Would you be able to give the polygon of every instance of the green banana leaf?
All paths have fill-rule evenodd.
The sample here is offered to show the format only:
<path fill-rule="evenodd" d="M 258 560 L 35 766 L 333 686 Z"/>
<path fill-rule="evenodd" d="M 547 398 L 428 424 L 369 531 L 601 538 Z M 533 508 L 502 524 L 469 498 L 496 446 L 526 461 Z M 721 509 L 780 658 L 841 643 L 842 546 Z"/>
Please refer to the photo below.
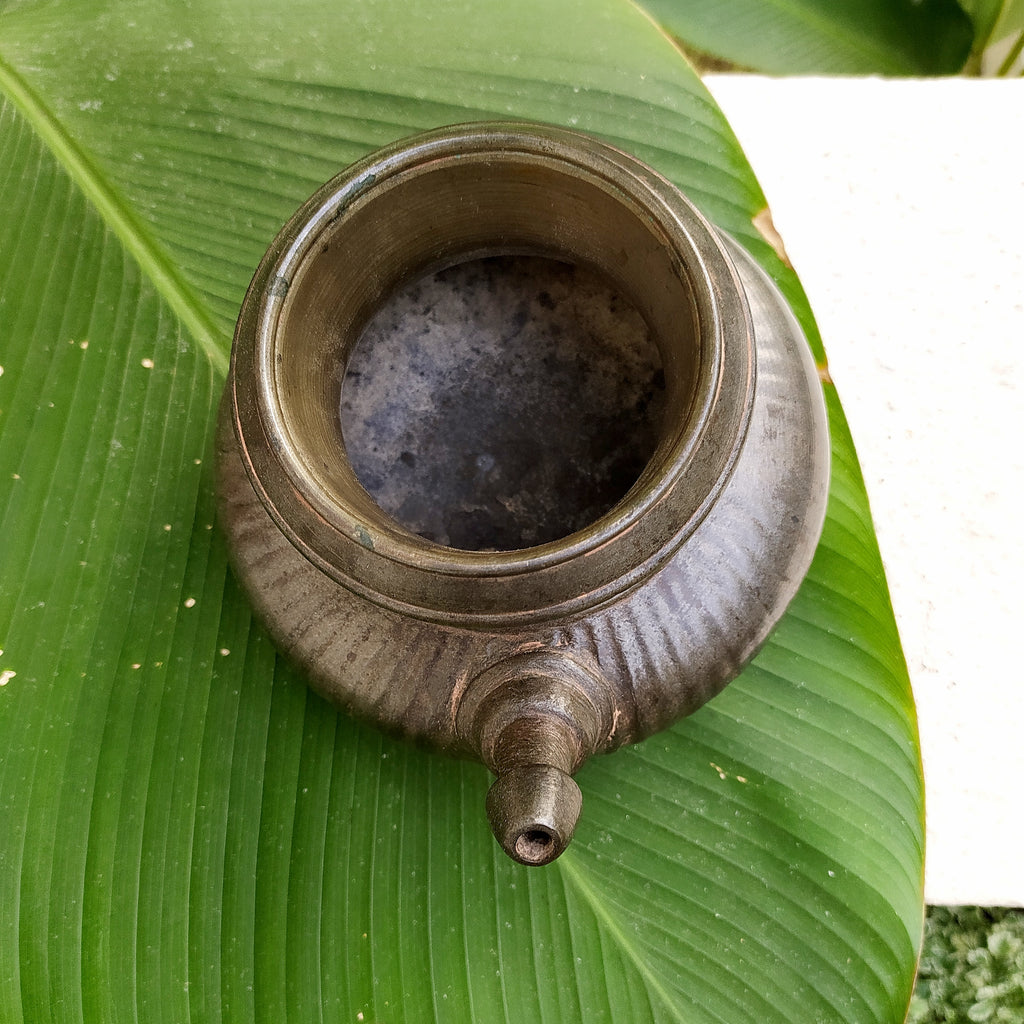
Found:
<path fill-rule="evenodd" d="M 967 0 L 962 6 L 954 0 L 639 0 L 646 9 L 689 48 L 747 68 L 774 74 L 832 74 L 945 75 L 960 72 L 969 56 L 974 35 L 971 19 L 962 7 L 989 0 Z"/>
<path fill-rule="evenodd" d="M 156 0 L 14 0 L 0 11 L 0 881 L 0 1022 L 522 1022 L 896 1022 L 904 1019 L 913 980 L 922 917 L 922 783 L 913 703 L 852 443 L 799 281 L 753 225 L 765 221 L 764 198 L 721 114 L 673 46 L 639 9 L 623 0 L 297 2 L 212 0 L 190 8 Z M 512 115 L 593 131 L 654 165 L 755 254 L 788 294 L 822 365 L 833 435 L 834 472 L 828 521 L 810 576 L 766 649 L 721 697 L 670 731 L 584 767 L 585 811 L 572 848 L 549 869 L 520 868 L 500 853 L 481 814 L 488 772 L 404 746 L 334 712 L 277 656 L 229 574 L 213 511 L 212 432 L 234 318 L 249 277 L 280 224 L 318 184 L 377 145 L 431 125 Z"/>

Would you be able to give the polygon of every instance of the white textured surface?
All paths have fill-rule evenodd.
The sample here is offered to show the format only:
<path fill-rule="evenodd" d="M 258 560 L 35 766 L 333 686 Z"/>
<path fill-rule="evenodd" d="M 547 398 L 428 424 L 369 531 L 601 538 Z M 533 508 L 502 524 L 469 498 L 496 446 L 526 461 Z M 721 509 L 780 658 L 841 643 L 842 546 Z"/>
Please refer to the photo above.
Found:
<path fill-rule="evenodd" d="M 812 302 L 862 463 L 918 706 L 927 784 L 928 842 L 926 897 L 929 903 L 1024 904 L 1024 686 L 1020 670 L 1024 620 L 1024 516 L 1024 163 L 1020 133 L 1024 122 L 1024 83 L 986 80 L 773 79 L 711 75 L 706 82 L 727 115 L 764 187 L 778 229 Z"/>

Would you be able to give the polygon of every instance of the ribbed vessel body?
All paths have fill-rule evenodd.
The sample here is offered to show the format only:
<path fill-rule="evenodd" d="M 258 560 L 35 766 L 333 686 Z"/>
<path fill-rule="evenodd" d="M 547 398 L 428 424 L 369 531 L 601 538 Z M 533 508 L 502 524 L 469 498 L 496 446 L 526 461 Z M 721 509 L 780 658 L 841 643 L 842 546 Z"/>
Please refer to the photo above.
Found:
<path fill-rule="evenodd" d="M 341 707 L 383 728 L 486 763 L 500 776 L 490 822 L 509 854 L 526 863 L 545 863 L 564 849 L 578 805 L 570 776 L 585 758 L 643 738 L 695 710 L 722 689 L 754 654 L 788 605 L 810 564 L 824 518 L 829 472 L 828 432 L 820 384 L 806 342 L 779 292 L 745 252 L 707 223 L 673 186 L 631 157 L 586 136 L 538 124 L 461 125 L 416 137 L 372 156 L 324 186 L 283 229 L 254 278 L 239 320 L 218 435 L 220 510 L 236 573 L 281 650 L 305 668 L 314 687 Z M 543 255 L 593 268 L 624 291 L 648 323 L 665 369 L 666 407 L 656 449 L 639 478 L 615 506 L 584 529 L 535 548 L 464 552 L 417 537 L 378 507 L 352 471 L 339 421 L 339 395 L 349 357 L 368 319 L 390 292 L 413 277 L 497 252 Z"/>

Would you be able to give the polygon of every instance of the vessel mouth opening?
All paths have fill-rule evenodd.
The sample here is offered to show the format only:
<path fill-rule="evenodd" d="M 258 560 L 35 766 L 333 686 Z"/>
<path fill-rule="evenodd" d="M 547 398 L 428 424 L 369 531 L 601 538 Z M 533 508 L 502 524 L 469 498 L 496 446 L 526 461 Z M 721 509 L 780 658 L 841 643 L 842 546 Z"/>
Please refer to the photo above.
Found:
<path fill-rule="evenodd" d="M 385 513 L 416 535 L 446 547 L 476 551 L 509 551 L 553 542 L 583 530 L 609 512 L 637 482 L 662 438 L 666 380 L 659 350 L 641 313 L 604 275 L 588 267 L 544 256 L 491 256 L 464 262 L 401 287 L 375 313 L 348 361 L 340 400 L 340 423 L 346 454 L 361 485 Z"/>
<path fill-rule="evenodd" d="M 554 154 L 508 149 L 437 156 L 355 182 L 331 219 L 302 241 L 303 257 L 287 274 L 272 341 L 276 400 L 282 425 L 313 488 L 313 506 L 351 535 L 355 523 L 390 551 L 497 552 L 508 557 L 540 547 L 601 544 L 636 518 L 675 466 L 701 409 L 700 381 L 708 372 L 691 276 L 656 213 L 599 170 Z"/>

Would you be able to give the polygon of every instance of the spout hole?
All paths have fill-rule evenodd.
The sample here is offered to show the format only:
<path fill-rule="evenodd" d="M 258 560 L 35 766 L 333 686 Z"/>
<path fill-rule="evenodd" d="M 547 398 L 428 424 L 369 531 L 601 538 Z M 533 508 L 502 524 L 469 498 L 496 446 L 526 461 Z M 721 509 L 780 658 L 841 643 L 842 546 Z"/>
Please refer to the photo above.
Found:
<path fill-rule="evenodd" d="M 532 828 L 525 831 L 518 836 L 514 844 L 516 853 L 523 862 L 534 864 L 542 864 L 553 858 L 556 846 L 554 837 L 549 831 L 539 828 Z"/>

